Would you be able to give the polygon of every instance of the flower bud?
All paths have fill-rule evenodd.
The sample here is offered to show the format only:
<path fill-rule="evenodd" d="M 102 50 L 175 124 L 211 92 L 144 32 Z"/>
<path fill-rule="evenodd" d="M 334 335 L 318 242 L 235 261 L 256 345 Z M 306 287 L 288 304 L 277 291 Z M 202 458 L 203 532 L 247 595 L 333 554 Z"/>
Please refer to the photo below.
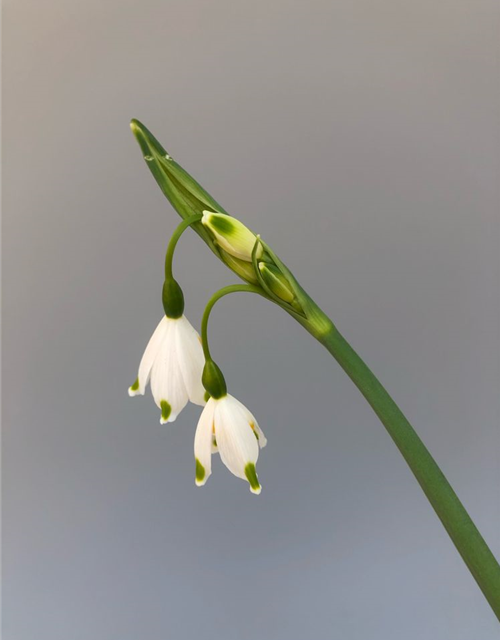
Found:
<path fill-rule="evenodd" d="M 222 259 L 227 266 L 231 269 L 239 276 L 248 282 L 255 284 L 259 284 L 259 282 L 252 264 L 253 263 L 236 258 L 229 253 L 221 249 L 220 252 Z"/>
<path fill-rule="evenodd" d="M 234 257 L 247 262 L 252 262 L 252 253 L 256 240 L 256 235 L 238 220 L 230 216 L 205 210 L 203 213 L 202 223 L 214 236 L 219 246 Z M 262 256 L 263 250 L 260 244 L 257 250 L 257 258 Z"/>
<path fill-rule="evenodd" d="M 286 279 L 276 266 L 261 261 L 258 265 L 262 278 L 271 291 L 277 296 L 285 302 L 290 303 L 294 300 L 295 296 Z"/>

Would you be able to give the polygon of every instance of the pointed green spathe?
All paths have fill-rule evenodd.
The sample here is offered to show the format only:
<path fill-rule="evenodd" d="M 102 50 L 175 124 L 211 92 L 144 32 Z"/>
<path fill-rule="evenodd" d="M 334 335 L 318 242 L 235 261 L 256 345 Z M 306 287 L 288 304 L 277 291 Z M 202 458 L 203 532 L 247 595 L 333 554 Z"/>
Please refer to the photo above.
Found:
<path fill-rule="evenodd" d="M 185 219 L 195 214 L 201 214 L 206 208 L 226 213 L 222 206 L 218 203 L 204 190 L 202 186 L 187 173 L 166 151 L 149 130 L 138 120 L 133 119 L 130 124 L 131 130 L 140 146 L 145 161 L 148 167 L 162 191 L 179 215 Z M 210 235 L 204 228 L 201 223 L 195 223 L 193 228 L 218 256 L 218 251 Z"/>

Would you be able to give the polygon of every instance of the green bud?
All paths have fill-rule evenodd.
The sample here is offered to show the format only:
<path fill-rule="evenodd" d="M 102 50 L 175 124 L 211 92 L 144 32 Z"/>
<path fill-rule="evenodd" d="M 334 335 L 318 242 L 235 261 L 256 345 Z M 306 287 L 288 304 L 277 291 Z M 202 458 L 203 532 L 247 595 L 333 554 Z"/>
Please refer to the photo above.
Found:
<path fill-rule="evenodd" d="M 208 393 L 215 399 L 221 398 L 227 395 L 227 388 L 224 377 L 219 367 L 213 360 L 207 360 L 204 367 L 202 375 L 202 383 Z"/>
<path fill-rule="evenodd" d="M 251 262 L 246 261 L 236 258 L 222 249 L 220 249 L 220 254 L 222 259 L 229 268 L 233 270 L 236 274 L 248 282 L 255 284 L 260 284 L 254 270 L 253 265 Z"/>
<path fill-rule="evenodd" d="M 252 254 L 257 236 L 238 220 L 230 216 L 223 214 L 204 210 L 203 214 L 202 223 L 214 236 L 218 245 L 228 253 L 234 257 L 244 261 L 252 262 Z M 260 245 L 257 250 L 257 259 L 262 256 L 263 250 Z"/>
<path fill-rule="evenodd" d="M 168 279 L 164 281 L 162 296 L 163 305 L 165 313 L 168 318 L 176 319 L 182 317 L 184 310 L 184 298 L 182 290 L 178 283 L 173 279 Z"/>
<path fill-rule="evenodd" d="M 282 300 L 291 304 L 295 297 L 294 293 L 286 279 L 276 266 L 263 262 L 258 263 L 259 270 L 264 281 L 272 292 Z"/>

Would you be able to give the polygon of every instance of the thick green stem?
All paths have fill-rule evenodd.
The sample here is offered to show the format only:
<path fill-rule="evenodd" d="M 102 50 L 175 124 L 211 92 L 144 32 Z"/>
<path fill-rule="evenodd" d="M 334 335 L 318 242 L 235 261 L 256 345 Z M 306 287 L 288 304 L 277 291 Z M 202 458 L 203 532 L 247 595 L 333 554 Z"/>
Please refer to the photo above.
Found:
<path fill-rule="evenodd" d="M 471 572 L 496 615 L 500 620 L 500 567 L 486 543 L 439 467 L 413 428 L 379 381 L 367 366 L 335 328 L 320 336 L 310 327 L 310 332 L 327 348 L 362 393 L 381 421 L 406 461 L 463 559 Z"/>

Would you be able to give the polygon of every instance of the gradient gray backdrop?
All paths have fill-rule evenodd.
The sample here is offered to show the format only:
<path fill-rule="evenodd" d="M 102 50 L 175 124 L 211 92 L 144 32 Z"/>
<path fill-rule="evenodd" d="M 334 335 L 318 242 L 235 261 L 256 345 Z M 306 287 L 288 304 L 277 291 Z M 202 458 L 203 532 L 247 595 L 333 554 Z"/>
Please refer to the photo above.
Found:
<path fill-rule="evenodd" d="M 178 218 L 151 178 L 127 124 L 132 116 L 144 121 L 169 150 L 229 211 L 240 217 L 272 245 L 388 387 L 439 462 L 494 551 L 500 555 L 498 174 L 498 1 L 316 0 L 312 2 L 203 0 L 7 0 L 4 9 L 4 640 L 322 640 L 491 640 L 499 635 L 495 618 L 383 427 L 333 359 L 284 313 L 261 299 L 239 295 L 224 300 L 214 312 L 211 333 L 212 352 L 224 369 L 231 391 L 255 412 L 270 441 L 258 464 L 264 492 L 257 499 L 219 463 L 205 489 L 195 488 L 192 444 L 199 409 L 190 406 L 173 425 L 162 427 L 151 397 L 130 400 L 126 395 L 146 343 L 162 312 L 160 297 L 165 246 Z M 210 292 L 234 280 L 193 233 L 183 237 L 174 267 L 185 291 L 188 317 L 197 324 Z"/>

